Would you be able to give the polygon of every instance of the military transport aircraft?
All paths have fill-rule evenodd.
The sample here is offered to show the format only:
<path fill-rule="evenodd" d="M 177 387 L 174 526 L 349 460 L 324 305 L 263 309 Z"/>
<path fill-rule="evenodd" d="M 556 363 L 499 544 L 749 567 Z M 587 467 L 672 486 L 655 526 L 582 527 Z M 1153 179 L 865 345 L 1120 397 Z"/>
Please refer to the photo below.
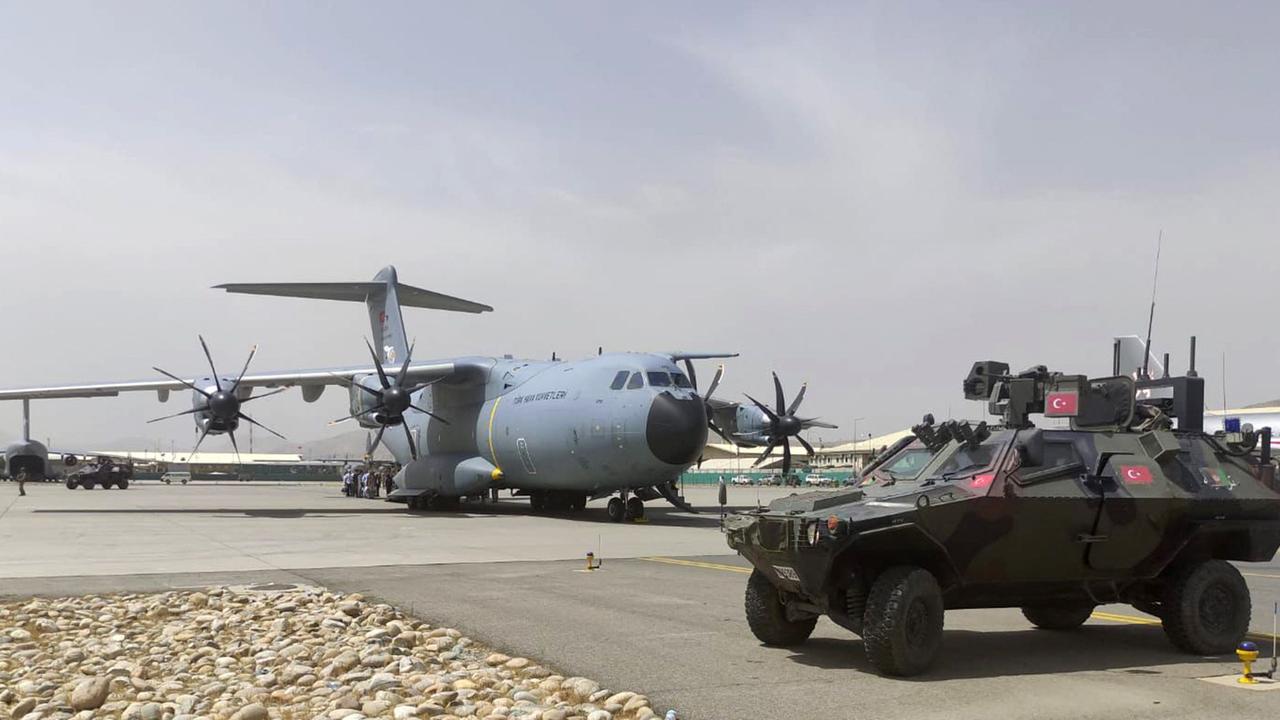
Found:
<path fill-rule="evenodd" d="M 373 430 L 403 466 L 392 497 L 415 508 L 448 507 L 462 497 L 504 487 L 527 494 L 534 509 L 571 510 L 583 508 L 588 499 L 615 495 L 607 505 L 611 520 L 643 516 L 643 501 L 661 496 L 679 507 L 688 508 L 675 492 L 675 480 L 701 456 L 708 432 L 707 403 L 722 373 L 702 397 L 694 386 L 692 360 L 735 357 L 732 352 L 603 353 L 580 361 L 545 361 L 475 356 L 415 362 L 401 316 L 401 306 L 475 313 L 490 311 L 492 307 L 399 283 L 394 266 L 382 269 L 371 282 L 229 284 L 216 286 L 229 292 L 359 302 L 367 304 L 372 330 L 371 363 L 351 367 L 249 373 L 253 350 L 238 376 L 218 373 L 207 345 L 200 339 L 210 370 L 206 376 L 180 376 L 155 367 L 164 379 L 0 390 L 0 399 L 24 401 L 24 439 L 9 461 L 13 470 L 26 465 L 33 474 L 44 471 L 48 453 L 28 439 L 29 401 L 35 399 L 113 396 L 130 391 L 154 391 L 163 403 L 172 391 L 191 391 L 191 408 L 167 417 L 192 415 L 202 442 L 209 435 L 227 434 L 235 448 L 235 433 L 242 421 L 275 433 L 243 412 L 245 403 L 298 386 L 305 401 L 314 403 L 329 385 L 344 385 L 349 391 L 350 419 Z M 759 416 L 779 420 L 778 443 L 793 433 L 794 405 L 785 414 L 780 395 L 777 413 L 758 406 Z M 744 440 L 774 442 L 749 415 L 730 432 L 745 432 Z M 252 394 L 255 388 L 279 388 L 271 392 Z M 684 360 L 688 375 L 676 365 Z"/>

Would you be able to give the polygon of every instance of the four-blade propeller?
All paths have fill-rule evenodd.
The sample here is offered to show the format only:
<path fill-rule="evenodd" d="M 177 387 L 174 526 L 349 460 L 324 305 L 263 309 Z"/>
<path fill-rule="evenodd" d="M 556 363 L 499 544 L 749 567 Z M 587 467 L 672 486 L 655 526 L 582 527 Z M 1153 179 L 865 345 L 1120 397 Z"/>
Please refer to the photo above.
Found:
<path fill-rule="evenodd" d="M 410 386 L 408 382 L 408 369 L 411 363 L 414 346 L 410 346 L 402 366 L 393 383 L 389 378 L 378 355 L 366 337 L 366 344 L 374 362 L 381 389 L 370 388 L 336 375 L 342 382 L 371 396 L 376 401 L 373 406 L 351 415 L 335 420 L 332 424 L 371 415 L 380 426 L 369 447 L 371 451 L 378 446 L 387 427 L 397 425 L 403 426 L 411 456 L 415 461 L 418 457 L 418 450 L 410 429 L 405 421 L 404 414 L 410 408 L 449 425 L 447 420 L 432 412 L 413 404 L 412 394 L 441 379 L 436 378 L 428 382 Z"/>
<path fill-rule="evenodd" d="M 158 367 L 153 369 L 192 390 L 205 401 L 189 410 L 147 421 L 149 423 L 181 416 L 203 413 L 207 418 L 198 441 L 190 454 L 194 455 L 205 438 L 213 431 L 224 431 L 228 434 L 238 459 L 239 451 L 234 431 L 240 419 L 284 439 L 283 435 L 261 424 L 241 411 L 241 407 L 245 403 L 282 392 L 288 388 L 283 388 L 243 399 L 238 396 L 239 387 L 256 352 L 257 346 L 253 346 L 241 372 L 230 386 L 224 388 L 213 361 L 208 346 L 202 336 L 198 337 L 209 364 L 215 389 L 211 392 Z"/>
<path fill-rule="evenodd" d="M 749 395 L 745 396 L 766 415 L 770 424 L 766 432 L 768 443 L 765 450 L 753 466 L 758 466 L 766 460 L 779 444 L 783 449 L 783 475 L 789 474 L 791 465 L 791 451 L 789 439 L 794 436 L 811 456 L 815 454 L 814 449 L 799 433 L 812 427 L 835 428 L 835 425 L 819 421 L 815 418 L 799 418 L 794 414 L 803 400 L 807 389 L 807 384 L 804 385 L 788 407 L 786 403 L 783 390 L 776 371 L 773 375 L 776 397 L 776 409 L 772 409 Z"/>

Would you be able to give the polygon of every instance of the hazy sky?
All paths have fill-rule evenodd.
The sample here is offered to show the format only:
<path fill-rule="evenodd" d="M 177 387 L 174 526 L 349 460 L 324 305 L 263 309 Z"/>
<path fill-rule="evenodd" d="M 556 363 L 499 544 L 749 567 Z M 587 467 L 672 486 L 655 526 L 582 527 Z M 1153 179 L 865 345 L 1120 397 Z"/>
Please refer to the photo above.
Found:
<path fill-rule="evenodd" d="M 606 349 L 733 349 L 723 396 L 769 392 L 769 370 L 777 369 L 792 394 L 804 379 L 812 385 L 803 410 L 843 425 L 833 436 L 896 430 L 927 412 L 966 412 L 959 381 L 976 358 L 1102 375 L 1110 366 L 1110 336 L 1145 331 L 1156 235 L 1165 230 L 1155 340 L 1184 369 L 1186 336 L 1197 333 L 1213 405 L 1221 403 L 1219 364 L 1226 353 L 1230 405 L 1280 397 L 1275 330 L 1280 228 L 1280 6 L 1270 3 L 769 3 L 34 3 L 0 1 L 0 310 L 6 324 L 0 386 L 149 378 L 151 364 L 186 373 L 203 367 L 195 333 L 203 332 L 229 374 L 259 342 L 258 370 L 359 363 L 368 321 L 360 305 L 226 295 L 207 289 L 218 282 L 363 280 L 393 262 L 403 281 L 494 305 L 483 317 L 411 309 L 406 323 L 423 357 L 478 353 L 576 357 Z M 36 403 L 33 434 L 62 445 L 141 437 L 191 442 L 194 427 L 184 419 L 146 426 L 145 419 L 183 409 L 188 398 L 137 397 Z M 325 436 L 347 402 L 333 388 L 314 406 L 290 392 L 255 405 L 255 416 L 300 441 Z M 19 404 L 0 404 L 0 427 L 19 434 Z"/>

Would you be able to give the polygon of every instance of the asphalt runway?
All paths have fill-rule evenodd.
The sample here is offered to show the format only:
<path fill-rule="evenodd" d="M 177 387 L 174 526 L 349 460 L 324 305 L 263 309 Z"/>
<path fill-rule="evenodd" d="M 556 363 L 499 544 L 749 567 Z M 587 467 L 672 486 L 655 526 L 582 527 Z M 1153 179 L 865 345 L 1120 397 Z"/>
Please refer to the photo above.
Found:
<path fill-rule="evenodd" d="M 655 502 L 646 525 L 610 525 L 596 506 L 577 519 L 532 516 L 523 502 L 508 501 L 458 514 L 407 514 L 400 505 L 342 498 L 333 486 L 136 486 L 127 491 L 68 491 L 57 485 L 36 486 L 28 498 L 17 499 L 13 485 L 0 483 L 0 595 L 71 594 L 272 581 L 309 583 L 384 598 L 435 623 L 451 625 L 507 652 L 535 657 L 566 674 L 585 674 L 610 686 L 646 692 L 660 709 L 677 708 L 685 720 L 716 718 L 1139 718 L 1270 717 L 1280 711 L 1280 692 L 1253 692 L 1197 680 L 1238 670 L 1235 658 L 1196 658 L 1174 652 L 1155 621 L 1126 606 L 1104 606 L 1080 632 L 1054 633 L 1032 629 L 1016 609 L 948 612 L 943 654 L 930 674 L 907 680 L 882 678 L 870 670 L 859 639 L 823 619 L 810 642 L 798 649 L 763 648 L 750 634 L 741 611 L 746 565 L 727 551 L 713 515 L 694 516 L 663 509 Z M 1254 629 L 1270 632 L 1272 602 L 1280 596 L 1280 563 L 1242 566 L 1254 594 Z M 598 572 L 583 572 L 582 554 L 598 545 L 604 564 Z M 732 488 L 731 503 L 754 505 L 756 488 Z M 714 501 L 713 489 L 689 493 L 700 507 Z M 759 489 L 762 502 L 787 490 Z"/>

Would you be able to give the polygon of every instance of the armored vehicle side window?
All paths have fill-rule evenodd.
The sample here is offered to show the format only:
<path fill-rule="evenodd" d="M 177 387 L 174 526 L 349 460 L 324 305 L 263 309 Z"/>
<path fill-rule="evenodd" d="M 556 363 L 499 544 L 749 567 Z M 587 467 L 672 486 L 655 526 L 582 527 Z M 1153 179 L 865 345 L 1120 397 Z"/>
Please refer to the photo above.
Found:
<path fill-rule="evenodd" d="M 630 373 L 624 370 L 617 373 L 614 378 L 611 385 L 611 389 L 616 390 L 622 389 L 626 383 L 627 380 Z"/>
<path fill-rule="evenodd" d="M 670 375 L 668 373 L 660 371 L 653 371 L 647 373 L 650 386 L 655 387 L 669 387 L 672 383 Z"/>
<path fill-rule="evenodd" d="M 896 480 L 902 480 L 914 478 L 925 468 L 934 454 L 926 448 L 912 448 L 905 451 L 897 458 L 884 467 L 883 471 Z"/>
<path fill-rule="evenodd" d="M 676 387 L 681 388 L 691 388 L 692 386 L 688 378 L 683 373 L 675 372 L 671 374 Z"/>
<path fill-rule="evenodd" d="M 632 373 L 630 380 L 627 385 L 627 389 L 638 389 L 644 386 L 643 374 L 637 371 Z"/>

